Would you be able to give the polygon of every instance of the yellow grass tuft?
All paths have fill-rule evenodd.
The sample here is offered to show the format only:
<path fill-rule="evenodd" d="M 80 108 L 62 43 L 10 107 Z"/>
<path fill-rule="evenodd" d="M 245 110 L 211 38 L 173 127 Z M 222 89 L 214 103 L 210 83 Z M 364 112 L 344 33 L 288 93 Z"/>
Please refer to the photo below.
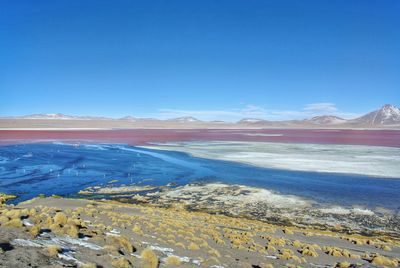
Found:
<path fill-rule="evenodd" d="M 198 245 L 192 242 L 191 244 L 190 242 L 190 245 L 188 247 L 189 250 L 199 250 L 200 249 Z"/>
<path fill-rule="evenodd" d="M 292 229 L 286 228 L 282 230 L 285 234 L 291 235 L 295 233 L 291 230 Z"/>
<path fill-rule="evenodd" d="M 318 254 L 313 247 L 307 246 L 304 247 L 300 250 L 298 251 L 304 256 L 318 257 Z"/>
<path fill-rule="evenodd" d="M 382 245 L 379 247 L 383 250 L 387 251 L 391 251 L 392 250 L 390 246 L 386 245 Z"/>
<path fill-rule="evenodd" d="M 58 224 L 56 223 L 54 223 L 50 225 L 49 228 L 51 231 L 57 234 L 61 234 L 62 233 L 61 226 Z"/>
<path fill-rule="evenodd" d="M 68 219 L 66 215 L 65 214 L 61 212 L 57 212 L 55 216 L 54 217 L 54 221 L 55 223 L 60 225 L 64 225 L 66 224 Z"/>
<path fill-rule="evenodd" d="M 266 250 L 272 252 L 276 252 L 276 248 L 274 246 L 270 245 L 269 244 L 266 248 Z"/>
<path fill-rule="evenodd" d="M 103 248 L 106 252 L 112 255 L 119 255 L 118 248 L 114 245 L 105 245 Z"/>
<path fill-rule="evenodd" d="M 0 224 L 2 225 L 8 222 L 9 220 L 10 219 L 6 216 L 2 215 L 0 217 Z"/>
<path fill-rule="evenodd" d="M 17 228 L 21 228 L 23 226 L 22 221 L 18 218 L 14 218 L 16 219 L 11 219 L 11 220 L 5 223 L 4 222 L 4 226 L 8 227 Z"/>
<path fill-rule="evenodd" d="M 51 246 L 47 246 L 45 249 L 48 254 L 53 257 L 57 256 L 62 250 L 60 246 L 56 245 L 49 245 Z"/>
<path fill-rule="evenodd" d="M 73 225 L 69 226 L 68 226 L 66 230 L 66 234 L 70 236 L 70 237 L 77 238 L 79 235 L 79 231 L 77 227 Z"/>
<path fill-rule="evenodd" d="M 340 262 L 336 264 L 336 267 L 341 268 L 348 268 L 352 265 L 351 264 L 345 261 L 344 262 Z"/>
<path fill-rule="evenodd" d="M 113 267 L 118 268 L 128 268 L 132 267 L 130 262 L 124 257 L 121 257 L 113 261 L 112 262 Z"/>
<path fill-rule="evenodd" d="M 292 246 L 296 248 L 300 248 L 302 245 L 302 243 L 300 241 L 296 240 L 292 242 Z"/>
<path fill-rule="evenodd" d="M 159 263 L 157 255 L 154 252 L 154 251 L 148 248 L 148 249 L 143 250 L 141 254 L 142 259 L 142 263 L 145 268 L 157 268 Z"/>
<path fill-rule="evenodd" d="M 172 255 L 167 258 L 165 262 L 167 266 L 177 266 L 181 265 L 181 261 L 179 257 L 175 256 Z"/>
<path fill-rule="evenodd" d="M 28 213 L 28 214 L 30 217 L 35 216 L 37 212 L 36 209 L 32 208 L 31 208 Z"/>
<path fill-rule="evenodd" d="M 40 227 L 36 225 L 34 226 L 33 226 L 29 229 L 29 233 L 34 237 L 38 236 L 40 232 Z"/>
<path fill-rule="evenodd" d="M 387 257 L 380 255 L 376 255 L 371 261 L 372 264 L 379 266 L 392 266 L 397 267 L 399 263 L 398 262 L 397 260 L 393 259 L 391 259 Z"/>
<path fill-rule="evenodd" d="M 48 216 L 44 221 L 43 223 L 43 227 L 45 228 L 52 229 L 49 227 L 53 224 L 53 220 L 52 218 Z M 44 217 L 44 214 L 43 215 Z"/>
<path fill-rule="evenodd" d="M 282 247 L 285 246 L 285 239 L 281 238 L 276 238 L 272 237 L 270 238 L 269 239 L 269 244 L 278 246 Z"/>
<path fill-rule="evenodd" d="M 280 255 L 279 253 L 279 259 L 288 260 L 292 259 L 293 256 L 289 250 L 284 249 Z"/>
<path fill-rule="evenodd" d="M 121 248 L 127 253 L 132 253 L 134 250 L 135 249 L 130 241 L 130 239 L 126 237 L 121 235 L 122 236 L 112 236 L 112 239 L 114 242 L 116 244 Z"/>
<path fill-rule="evenodd" d="M 139 225 L 135 225 L 132 229 L 133 232 L 137 234 L 142 235 L 143 233 L 143 232 L 140 226 Z"/>
<path fill-rule="evenodd" d="M 186 249 L 186 248 L 184 244 L 180 242 L 179 242 L 174 245 L 177 246 L 178 246 L 184 249 Z"/>
<path fill-rule="evenodd" d="M 303 258 L 301 258 L 295 255 L 292 255 L 292 260 L 298 262 L 298 263 L 302 263 L 303 262 Z"/>
<path fill-rule="evenodd" d="M 342 249 L 337 247 L 332 247 L 326 246 L 328 247 L 324 247 L 324 251 L 329 255 L 337 257 L 349 257 L 356 258 L 360 256 L 353 254 L 352 254 L 347 250 L 346 249 Z"/>
<path fill-rule="evenodd" d="M 219 251 L 213 248 L 212 248 L 207 252 L 211 255 L 213 255 L 219 258 L 221 257 L 221 255 Z"/>

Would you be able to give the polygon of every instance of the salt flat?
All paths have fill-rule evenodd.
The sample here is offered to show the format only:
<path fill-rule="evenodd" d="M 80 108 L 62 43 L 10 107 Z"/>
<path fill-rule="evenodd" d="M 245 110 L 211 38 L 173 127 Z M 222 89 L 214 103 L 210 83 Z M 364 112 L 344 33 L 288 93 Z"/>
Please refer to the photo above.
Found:
<path fill-rule="evenodd" d="M 202 141 L 198 142 L 184 142 L 154 143 L 146 148 L 178 151 L 187 153 L 197 157 L 230 161 L 238 162 L 266 168 L 272 168 L 302 171 L 324 172 L 337 173 L 355 174 L 378 177 L 396 178 L 400 178 L 400 148 L 385 147 L 379 146 L 351 145 L 325 144 L 285 143 L 257 142 L 245 142 L 215 141 L 205 142 Z"/>

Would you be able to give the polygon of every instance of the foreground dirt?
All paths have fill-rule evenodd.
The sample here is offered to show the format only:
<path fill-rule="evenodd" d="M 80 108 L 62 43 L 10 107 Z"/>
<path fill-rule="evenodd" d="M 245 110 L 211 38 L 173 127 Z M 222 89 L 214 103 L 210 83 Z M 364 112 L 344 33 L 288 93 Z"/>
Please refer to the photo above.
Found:
<path fill-rule="evenodd" d="M 15 206 L 5 206 L 0 209 L 0 267 L 213 267 L 217 268 L 226 267 L 373 267 L 378 266 L 397 267 L 400 260 L 400 242 L 391 237 L 352 235 L 312 229 L 274 225 L 254 220 L 209 214 L 201 212 L 190 212 L 178 207 L 172 208 L 160 208 L 142 205 L 125 204 L 107 200 L 97 201 L 78 199 L 50 198 L 38 198 Z"/>

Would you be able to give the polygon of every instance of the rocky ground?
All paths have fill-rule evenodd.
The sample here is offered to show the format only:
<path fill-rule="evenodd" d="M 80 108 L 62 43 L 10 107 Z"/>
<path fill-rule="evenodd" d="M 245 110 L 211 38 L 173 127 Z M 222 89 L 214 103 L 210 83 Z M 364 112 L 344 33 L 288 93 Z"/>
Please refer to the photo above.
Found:
<path fill-rule="evenodd" d="M 167 208 L 141 204 L 130 204 L 107 200 L 95 200 L 52 198 L 38 198 L 15 206 L 3 206 L 0 210 L 0 267 L 215 267 L 353 267 L 398 266 L 400 259 L 400 241 L 393 237 L 383 235 L 367 236 L 292 226 L 286 226 L 238 217 L 211 214 L 197 211 L 189 211 L 178 203 Z"/>
<path fill-rule="evenodd" d="M 213 214 L 221 214 L 229 216 L 255 219 L 269 223 L 301 227 L 311 227 L 324 230 L 373 235 L 385 235 L 400 238 L 400 216 L 398 212 L 389 211 L 382 208 L 373 210 L 360 207 L 340 207 L 336 205 L 322 205 L 313 201 L 296 196 L 279 194 L 266 189 L 246 186 L 218 183 L 196 183 L 177 187 L 164 186 L 160 187 L 143 186 L 145 187 L 134 186 L 114 187 L 110 185 L 88 188 L 80 192 L 84 197 L 113 199 L 126 203 L 151 204 L 151 205 L 165 208 L 179 206 L 187 210 L 207 212 Z"/>

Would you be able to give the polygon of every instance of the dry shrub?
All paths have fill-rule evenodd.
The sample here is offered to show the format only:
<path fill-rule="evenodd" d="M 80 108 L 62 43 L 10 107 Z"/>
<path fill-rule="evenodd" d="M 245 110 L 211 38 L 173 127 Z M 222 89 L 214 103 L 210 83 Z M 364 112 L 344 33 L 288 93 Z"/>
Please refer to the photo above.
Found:
<path fill-rule="evenodd" d="M 298 251 L 304 256 L 318 257 L 318 253 L 315 251 L 314 247 L 310 246 L 305 246 L 300 250 Z"/>
<path fill-rule="evenodd" d="M 298 240 L 296 240 L 292 242 L 292 246 L 296 248 L 300 248 L 302 245 L 302 243 Z"/>
<path fill-rule="evenodd" d="M 218 237 L 215 237 L 214 240 L 216 244 L 226 245 L 224 244 L 226 244 L 224 240 Z"/>
<path fill-rule="evenodd" d="M 285 239 L 281 238 L 276 238 L 272 237 L 270 238 L 269 239 L 269 244 L 278 246 L 282 247 L 285 246 Z"/>
<path fill-rule="evenodd" d="M 292 255 L 292 260 L 298 262 L 298 263 L 302 263 L 304 259 L 305 258 L 301 258 L 295 255 Z"/>
<path fill-rule="evenodd" d="M 79 231 L 77 227 L 73 225 L 69 226 L 66 226 L 66 234 L 70 236 L 70 237 L 77 238 L 79 235 Z"/>
<path fill-rule="evenodd" d="M 380 255 L 376 255 L 371 261 L 372 264 L 379 266 L 392 266 L 397 267 L 398 265 L 398 261 L 394 259 L 391 259 L 387 257 Z"/>
<path fill-rule="evenodd" d="M 40 227 L 36 225 L 34 227 L 33 225 L 30 229 L 29 227 L 29 233 L 34 237 L 38 236 L 40 232 Z"/>
<path fill-rule="evenodd" d="M 375 241 L 370 239 L 368 239 L 367 241 L 366 239 L 366 244 L 370 245 L 374 245 L 375 243 Z"/>
<path fill-rule="evenodd" d="M 28 213 L 30 217 L 35 216 L 37 212 L 36 209 L 32 208 L 28 211 L 30 212 Z"/>
<path fill-rule="evenodd" d="M 239 247 L 242 243 L 243 242 L 239 239 L 235 239 L 231 240 L 232 245 L 236 247 Z"/>
<path fill-rule="evenodd" d="M 157 255 L 154 252 L 154 251 L 148 248 L 144 250 L 143 250 L 141 254 L 143 266 L 146 268 L 157 268 L 159 263 Z"/>
<path fill-rule="evenodd" d="M 283 249 L 282 251 L 281 249 L 281 254 L 278 255 L 279 258 L 285 260 L 292 260 L 297 262 L 302 263 L 303 261 L 300 257 L 296 256 L 291 249 Z"/>
<path fill-rule="evenodd" d="M 337 257 L 342 257 L 358 258 L 359 260 L 360 256 L 355 254 L 351 254 L 348 250 L 339 248 L 337 247 L 332 247 L 326 246 L 328 247 L 324 247 L 325 252 L 329 255 Z"/>
<path fill-rule="evenodd" d="M 118 248 L 114 245 L 105 245 L 103 248 L 106 252 L 112 255 L 119 255 L 119 253 Z"/>
<path fill-rule="evenodd" d="M 166 260 L 166 262 L 165 262 L 167 266 L 177 266 L 181 265 L 181 261 L 179 257 L 172 255 L 173 256 L 169 256 Z"/>
<path fill-rule="evenodd" d="M 198 245 L 192 242 L 191 244 L 190 242 L 190 245 L 188 247 L 189 250 L 199 250 L 200 249 Z"/>
<path fill-rule="evenodd" d="M 143 232 L 140 226 L 139 225 L 135 225 L 132 229 L 133 232 L 137 234 L 142 235 L 143 233 Z"/>
<path fill-rule="evenodd" d="M 174 245 L 177 246 L 184 248 L 182 249 L 186 249 L 185 245 L 183 243 L 179 242 Z"/>
<path fill-rule="evenodd" d="M 57 212 L 55 216 L 54 217 L 54 222 L 61 225 L 65 225 L 66 224 L 68 219 L 66 215 L 65 214 L 61 212 Z"/>
<path fill-rule="evenodd" d="M 168 233 L 167 238 L 175 240 L 175 236 L 173 234 L 169 234 Z"/>
<path fill-rule="evenodd" d="M 22 221 L 18 218 L 14 218 L 16 219 L 11 219 L 11 220 L 5 223 L 4 222 L 4 226 L 8 227 L 17 228 L 21 228 L 23 226 Z"/>
<path fill-rule="evenodd" d="M 295 233 L 291 230 L 287 228 L 286 228 L 282 230 L 285 234 L 291 235 Z"/>
<path fill-rule="evenodd" d="M 5 216 L 1 215 L 0 218 L 0 224 L 2 225 L 8 222 L 9 220 L 9 218 Z"/>
<path fill-rule="evenodd" d="M 29 216 L 29 210 L 27 209 L 23 209 L 20 211 L 20 215 L 23 217 L 25 217 Z"/>
<path fill-rule="evenodd" d="M 49 216 L 46 216 L 48 217 L 44 220 L 43 225 L 44 228 L 51 229 L 50 227 L 53 223 L 53 219 Z M 44 214 L 43 216 L 45 216 Z"/>
<path fill-rule="evenodd" d="M 47 246 L 45 249 L 48 254 L 53 257 L 57 256 L 62 250 L 60 246 L 56 245 L 49 245 L 51 246 Z"/>
<path fill-rule="evenodd" d="M 382 245 L 379 247 L 383 250 L 387 251 L 391 251 L 392 250 L 390 246 L 386 245 Z"/>
<path fill-rule="evenodd" d="M 75 213 L 80 214 L 85 210 L 81 207 L 79 207 L 75 209 L 74 212 L 77 212 Z"/>
<path fill-rule="evenodd" d="M 221 255 L 218 250 L 217 250 L 213 248 L 209 248 L 211 249 L 207 252 L 211 255 L 213 255 L 219 258 L 221 257 Z"/>
<path fill-rule="evenodd" d="M 204 265 L 205 265 L 204 267 L 214 266 L 215 265 L 219 265 L 221 263 L 219 259 L 215 257 L 211 257 L 205 261 Z"/>
<path fill-rule="evenodd" d="M 341 268 L 348 268 L 352 265 L 351 264 L 345 261 L 344 262 L 340 262 L 336 264 L 336 267 Z"/>
<path fill-rule="evenodd" d="M 57 234 L 62 234 L 62 230 L 60 225 L 56 223 L 51 224 L 48 228 L 49 229 L 53 232 Z"/>
<path fill-rule="evenodd" d="M 124 257 L 121 257 L 117 259 L 113 261 L 112 260 L 112 265 L 117 268 L 128 268 L 132 267 L 131 263 Z"/>
<path fill-rule="evenodd" d="M 132 253 L 135 249 L 132 245 L 129 238 L 126 237 L 121 235 L 122 236 L 112 236 L 111 238 L 113 241 L 115 243 L 127 253 Z"/>
<path fill-rule="evenodd" d="M 6 216 L 12 219 L 15 218 L 20 218 L 21 214 L 20 210 L 12 209 L 14 210 L 7 210 L 3 213 L 4 215 L 5 216 Z"/>

